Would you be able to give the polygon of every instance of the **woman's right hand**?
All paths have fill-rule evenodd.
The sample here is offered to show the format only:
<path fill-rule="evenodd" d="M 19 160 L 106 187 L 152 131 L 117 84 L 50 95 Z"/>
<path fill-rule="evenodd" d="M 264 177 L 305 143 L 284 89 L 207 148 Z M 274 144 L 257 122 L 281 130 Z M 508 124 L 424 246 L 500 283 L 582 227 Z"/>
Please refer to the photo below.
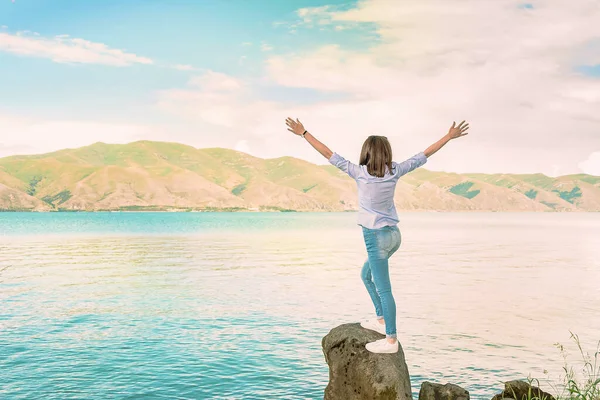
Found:
<path fill-rule="evenodd" d="M 295 122 L 292 118 L 287 117 L 286 122 L 287 127 L 288 125 L 288 130 L 296 135 L 302 135 L 305 131 L 305 129 L 302 123 L 297 118 Z"/>
<path fill-rule="evenodd" d="M 453 123 L 449 130 L 447 136 L 451 139 L 455 139 L 466 135 L 469 133 L 465 131 L 467 131 L 469 127 L 469 123 L 465 123 L 464 119 L 457 127 L 455 122 L 453 122 Z"/>

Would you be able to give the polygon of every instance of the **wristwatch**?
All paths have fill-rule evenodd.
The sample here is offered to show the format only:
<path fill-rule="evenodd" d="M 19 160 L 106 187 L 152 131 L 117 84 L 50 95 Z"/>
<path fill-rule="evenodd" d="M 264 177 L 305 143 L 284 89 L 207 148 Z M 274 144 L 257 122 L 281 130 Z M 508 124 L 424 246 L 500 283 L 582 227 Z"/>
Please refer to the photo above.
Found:
<path fill-rule="evenodd" d="M 307 130 L 305 130 L 302 135 L 302 137 L 305 137 L 305 135 L 307 132 Z"/>

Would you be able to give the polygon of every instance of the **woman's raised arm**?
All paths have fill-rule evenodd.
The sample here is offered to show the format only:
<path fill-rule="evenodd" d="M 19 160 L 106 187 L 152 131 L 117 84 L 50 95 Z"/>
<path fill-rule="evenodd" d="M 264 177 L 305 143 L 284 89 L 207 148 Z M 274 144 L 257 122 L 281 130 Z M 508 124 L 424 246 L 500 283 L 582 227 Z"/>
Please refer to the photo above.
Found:
<path fill-rule="evenodd" d="M 306 130 L 303 125 L 298 119 L 294 120 L 290 118 L 286 118 L 286 125 L 288 126 L 288 130 L 296 135 L 304 137 L 311 145 L 314 148 L 322 155 L 329 160 L 334 153 L 325 145 L 308 132 Z"/>
<path fill-rule="evenodd" d="M 424 152 L 425 156 L 429 157 L 434 154 L 438 151 L 446 144 L 451 140 L 464 136 L 468 134 L 466 131 L 468 130 L 469 124 L 462 121 L 457 128 L 454 121 L 447 134 L 438 141 L 427 148 Z"/>

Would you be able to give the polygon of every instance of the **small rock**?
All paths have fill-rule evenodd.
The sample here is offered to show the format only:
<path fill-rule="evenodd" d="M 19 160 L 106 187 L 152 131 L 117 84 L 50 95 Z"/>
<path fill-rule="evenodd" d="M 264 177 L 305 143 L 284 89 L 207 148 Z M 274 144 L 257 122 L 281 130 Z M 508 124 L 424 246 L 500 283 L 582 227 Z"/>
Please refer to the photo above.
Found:
<path fill-rule="evenodd" d="M 384 335 L 362 328 L 359 323 L 341 325 L 331 330 L 322 340 L 323 353 L 329 366 L 329 382 L 324 393 L 324 400 L 412 400 L 409 374 L 402 347 L 394 354 L 372 354 L 364 346 L 369 342 L 381 339 Z"/>
<path fill-rule="evenodd" d="M 427 382 L 422 383 L 419 395 L 419 400 L 470 400 L 470 396 L 468 391 L 460 387 L 460 386 L 448 383 L 444 385 Z"/>
<path fill-rule="evenodd" d="M 553 396 L 543 391 L 537 387 L 531 386 L 528 382 L 517 380 L 505 382 L 505 390 L 501 393 L 493 397 L 492 400 L 500 400 L 511 399 L 520 400 L 534 398 L 537 400 L 556 400 Z"/>

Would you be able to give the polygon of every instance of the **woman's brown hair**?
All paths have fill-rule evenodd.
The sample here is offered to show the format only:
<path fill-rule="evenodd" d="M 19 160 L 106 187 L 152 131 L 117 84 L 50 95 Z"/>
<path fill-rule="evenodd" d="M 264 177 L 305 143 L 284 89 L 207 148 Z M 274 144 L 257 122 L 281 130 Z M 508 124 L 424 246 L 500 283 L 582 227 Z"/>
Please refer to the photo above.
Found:
<path fill-rule="evenodd" d="M 384 136 L 370 135 L 365 141 L 362 147 L 359 163 L 361 165 L 366 165 L 368 173 L 373 176 L 379 177 L 383 177 L 388 169 L 391 173 L 392 165 L 392 149 L 388 139 Z"/>

